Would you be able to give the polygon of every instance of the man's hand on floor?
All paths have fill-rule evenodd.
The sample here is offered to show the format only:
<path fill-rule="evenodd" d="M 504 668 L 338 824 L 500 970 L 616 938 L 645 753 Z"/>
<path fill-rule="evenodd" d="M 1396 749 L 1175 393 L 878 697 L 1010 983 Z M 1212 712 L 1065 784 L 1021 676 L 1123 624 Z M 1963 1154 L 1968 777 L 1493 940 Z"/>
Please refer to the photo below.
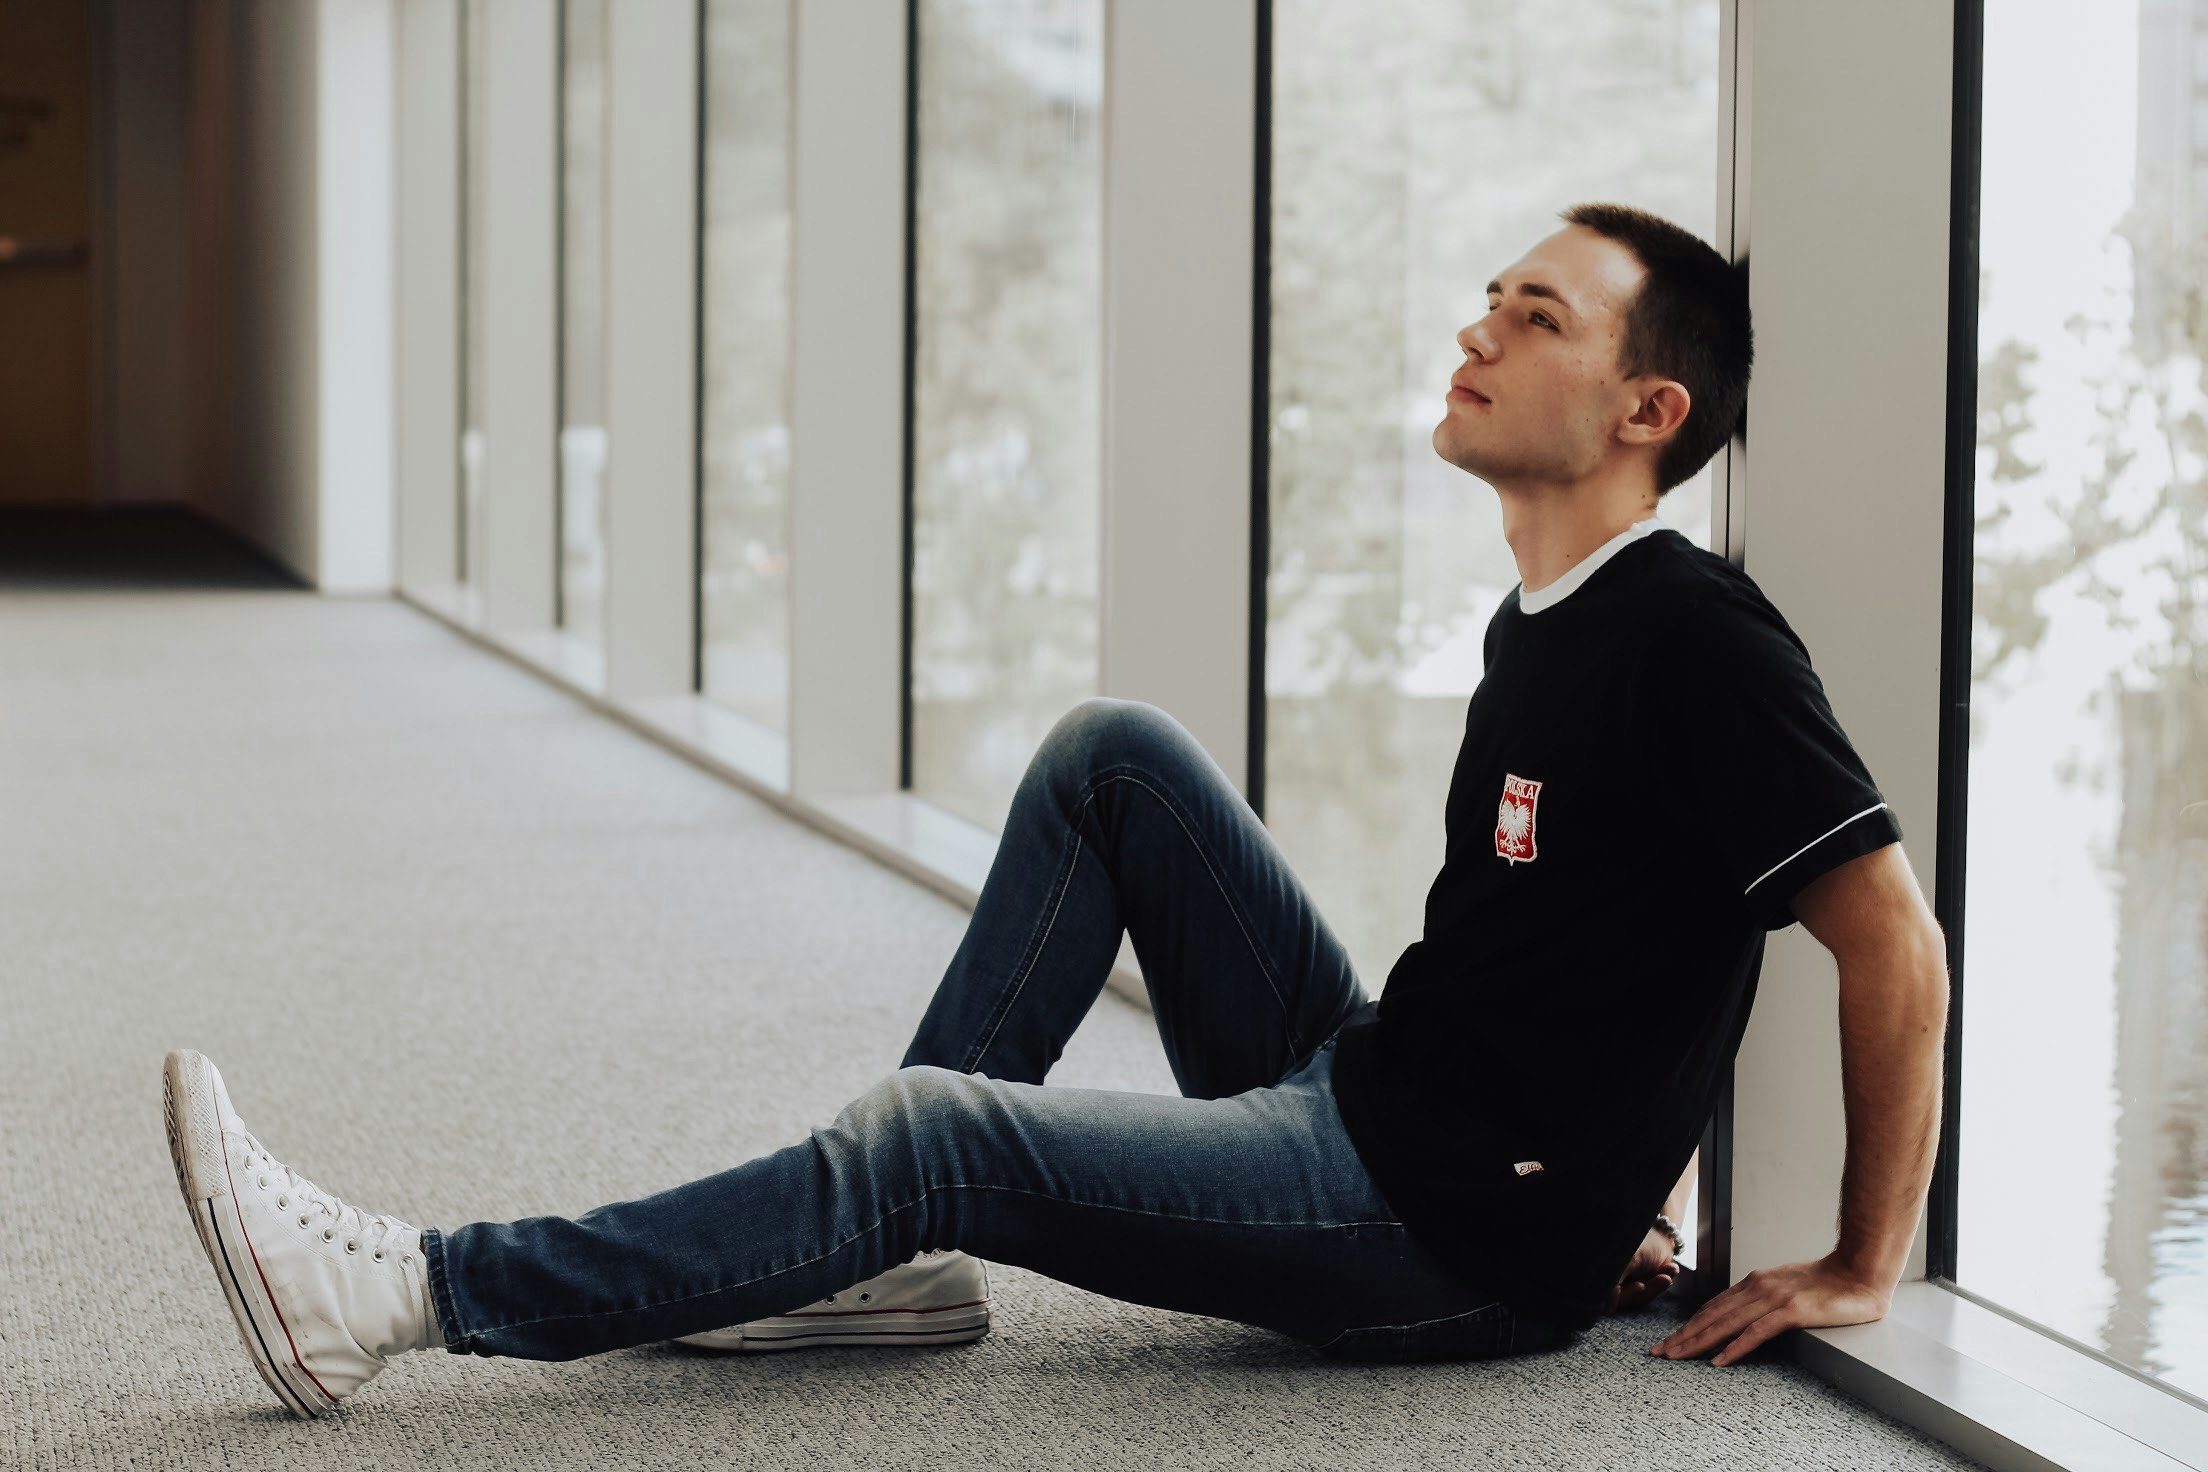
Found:
<path fill-rule="evenodd" d="M 1612 1313 L 1641 1307 L 1669 1289 L 1675 1282 L 1680 1269 L 1674 1257 L 1671 1237 L 1659 1229 L 1651 1228 L 1613 1291 L 1610 1309 Z"/>
<path fill-rule="evenodd" d="M 1815 1261 L 1794 1263 L 1754 1271 L 1704 1304 L 1685 1324 L 1651 1348 L 1652 1355 L 1670 1358 L 1696 1358 L 1714 1346 L 1723 1345 L 1711 1362 L 1718 1365 L 1733 1364 L 1776 1335 L 1792 1328 L 1846 1325 L 1880 1320 L 1890 1307 L 1893 1283 L 1882 1285 L 1867 1281 L 1833 1255 Z"/>

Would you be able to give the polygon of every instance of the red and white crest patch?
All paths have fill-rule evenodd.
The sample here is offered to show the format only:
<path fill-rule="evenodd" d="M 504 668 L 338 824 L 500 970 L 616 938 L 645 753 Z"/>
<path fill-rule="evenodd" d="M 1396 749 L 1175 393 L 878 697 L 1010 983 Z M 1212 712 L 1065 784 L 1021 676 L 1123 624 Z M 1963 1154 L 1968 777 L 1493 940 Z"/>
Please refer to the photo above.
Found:
<path fill-rule="evenodd" d="M 1538 794 L 1544 783 L 1506 773 L 1505 786 L 1499 807 L 1495 839 L 1496 854 L 1513 862 L 1531 861 L 1537 856 L 1536 837 L 1536 813 Z"/>

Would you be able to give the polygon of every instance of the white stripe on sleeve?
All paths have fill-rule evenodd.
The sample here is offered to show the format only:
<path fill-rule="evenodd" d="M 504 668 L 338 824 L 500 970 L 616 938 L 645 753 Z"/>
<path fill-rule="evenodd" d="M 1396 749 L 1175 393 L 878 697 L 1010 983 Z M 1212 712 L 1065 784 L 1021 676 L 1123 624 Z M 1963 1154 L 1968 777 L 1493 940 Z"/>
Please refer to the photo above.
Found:
<path fill-rule="evenodd" d="M 1848 825 L 1888 806 L 1882 801 L 1846 819 L 1784 859 L 1753 881 L 1743 892 L 1744 898 L 1759 884 L 1800 855 Z"/>

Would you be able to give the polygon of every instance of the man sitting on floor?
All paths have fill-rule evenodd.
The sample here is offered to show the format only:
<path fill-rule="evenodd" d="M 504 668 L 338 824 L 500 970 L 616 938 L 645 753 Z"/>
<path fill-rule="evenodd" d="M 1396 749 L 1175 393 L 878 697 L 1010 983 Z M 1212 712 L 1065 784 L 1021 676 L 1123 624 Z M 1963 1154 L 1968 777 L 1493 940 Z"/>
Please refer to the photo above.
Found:
<path fill-rule="evenodd" d="M 1672 1282 L 1675 1230 L 1698 1141 L 1746 1027 L 1768 932 L 1799 920 L 1839 957 L 1848 1143 L 1839 1242 L 1825 1257 L 1757 1271 L 1709 1301 L 1657 1351 L 1732 1363 L 1784 1328 L 1872 1321 L 1888 1310 L 1928 1183 L 1937 1120 L 1946 983 L 1941 935 L 1902 856 L 1900 826 L 1834 718 L 1802 644 L 1748 576 L 1657 519 L 1654 508 L 1741 428 L 1752 353 L 1745 271 L 1679 227 L 1620 205 L 1585 205 L 1490 284 L 1488 313 L 1466 327 L 1435 450 L 1495 489 L 1521 581 L 1494 613 L 1445 805 L 1446 859 L 1427 896 L 1424 928 L 1373 1000 L 1265 827 L 1195 738 L 1157 707 L 1105 697 L 1082 702 L 1048 733 L 1018 788 L 975 913 L 898 1069 L 801 1140 L 700 1180 L 584 1213 L 426 1229 L 348 1205 L 281 1164 L 242 1122 L 208 1059 L 180 1048 L 164 1061 L 166 1126 L 181 1192 L 253 1364 L 295 1415 L 323 1415 L 409 1349 L 564 1360 L 667 1338 L 736 1349 L 971 1340 L 988 1328 L 987 1259 L 1124 1300 L 1264 1326 L 1341 1358 L 1425 1361 L 1562 1347 L 1606 1310 L 1646 1302 Z M 1125 934 L 1132 936 L 1179 1096 L 1048 1086 L 1042 1080 L 1102 988 Z"/>

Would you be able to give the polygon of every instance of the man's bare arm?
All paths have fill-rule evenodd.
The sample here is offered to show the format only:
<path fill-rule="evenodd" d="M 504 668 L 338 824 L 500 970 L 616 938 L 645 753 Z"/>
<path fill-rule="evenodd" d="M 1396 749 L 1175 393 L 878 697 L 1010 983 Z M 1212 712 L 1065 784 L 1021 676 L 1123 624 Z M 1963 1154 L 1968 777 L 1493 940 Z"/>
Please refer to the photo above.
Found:
<path fill-rule="evenodd" d="M 1883 1318 L 1891 1303 L 1927 1192 L 1939 1127 L 1948 982 L 1944 939 L 1896 842 L 1841 864 L 1802 889 L 1791 901 L 1794 914 L 1837 959 L 1846 1145 L 1837 1247 L 1821 1259 L 1754 1270 L 1709 1300 L 1679 1329 L 1652 1347 L 1653 1354 L 1691 1359 L 1715 1348 L 1712 1364 L 1729 1365 L 1788 1329 L 1861 1323 Z"/>
<path fill-rule="evenodd" d="M 1902 1275 L 1932 1174 L 1940 1125 L 1948 981 L 1943 956 L 1919 947 L 1898 947 L 1883 957 L 1856 957 L 1841 964 L 1839 1002 L 1846 1140 L 1836 1256 L 1887 1295 Z"/>
<path fill-rule="evenodd" d="M 1663 1213 L 1685 1229 L 1684 1213 L 1698 1174 L 1699 1152 L 1698 1146 L 1691 1156 L 1683 1174 L 1664 1204 Z"/>
<path fill-rule="evenodd" d="M 1943 1077 L 1942 1061 L 1949 993 L 1944 936 L 1927 906 L 1898 842 L 1840 865 L 1804 888 L 1791 902 L 1795 915 L 1836 958 L 1839 975 L 1839 1016 L 1846 1143 L 1835 1256 L 1886 1297 L 1900 1278 L 1926 1195 L 1937 1147 Z"/>

